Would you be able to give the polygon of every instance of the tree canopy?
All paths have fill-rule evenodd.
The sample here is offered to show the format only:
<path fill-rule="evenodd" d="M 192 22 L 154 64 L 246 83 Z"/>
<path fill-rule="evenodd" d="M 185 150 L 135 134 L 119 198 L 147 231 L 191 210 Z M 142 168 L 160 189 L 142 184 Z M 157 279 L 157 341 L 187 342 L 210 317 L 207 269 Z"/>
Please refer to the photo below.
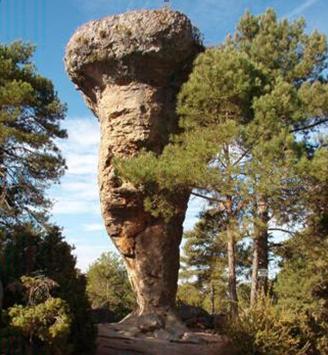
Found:
<path fill-rule="evenodd" d="M 0 229 L 0 275 L 4 288 L 4 309 L 26 304 L 25 296 L 20 290 L 19 281 L 22 277 L 35 283 L 40 279 L 41 284 L 45 278 L 49 278 L 58 286 L 52 290 L 52 295 L 56 298 L 61 299 L 67 306 L 72 317 L 66 344 L 74 353 L 82 354 L 92 349 L 94 343 L 95 331 L 89 311 L 90 307 L 86 292 L 86 279 L 76 267 L 76 259 L 73 253 L 73 248 L 65 241 L 60 228 L 54 225 L 48 226 L 46 230 L 42 227 L 37 228 L 31 224 L 21 224 L 8 229 Z M 39 306 L 50 314 L 57 309 L 58 304 L 50 302 L 48 309 L 47 305 Z"/>
<path fill-rule="evenodd" d="M 237 313 L 236 268 L 235 248 L 237 241 L 248 234 L 254 239 L 254 283 L 258 280 L 258 268 L 268 268 L 268 236 L 269 222 L 279 226 L 302 221 L 308 211 L 306 206 L 307 196 L 312 190 L 306 182 L 304 171 L 315 154 L 327 155 L 325 140 L 316 140 L 314 136 L 317 129 L 328 121 L 327 46 L 326 36 L 316 31 L 309 35 L 305 31 L 305 23 L 303 19 L 292 22 L 277 19 L 275 12 L 269 8 L 263 15 L 256 16 L 246 13 L 241 19 L 233 36 L 228 36 L 222 45 L 208 49 L 197 58 L 188 81 L 183 86 L 178 97 L 177 111 L 180 116 L 180 132 L 172 137 L 170 142 L 159 155 L 146 151 L 131 159 L 116 162 L 118 171 L 122 178 L 130 181 L 145 190 L 145 206 L 151 213 L 169 218 L 173 212 L 169 202 L 172 194 L 181 189 L 189 189 L 192 193 L 204 198 L 221 215 L 220 221 L 225 220 L 222 230 L 226 233 L 231 304 L 233 313 Z"/>
<path fill-rule="evenodd" d="M 32 45 L 20 42 L 16 42 L 8 45 L 0 45 L 0 224 L 9 226 L 18 221 L 25 221 L 32 218 L 35 222 L 42 223 L 46 217 L 46 210 L 49 206 L 49 202 L 44 193 L 46 187 L 51 183 L 56 182 L 63 173 L 65 168 L 65 163 L 57 145 L 56 139 L 66 138 L 66 131 L 60 128 L 60 122 L 64 119 L 66 108 L 60 101 L 51 81 L 38 73 L 32 61 L 34 49 Z"/>
<path fill-rule="evenodd" d="M 135 300 L 127 274 L 126 270 L 121 259 L 116 254 L 109 252 L 102 254 L 89 268 L 87 272 L 87 278 L 88 282 L 87 287 L 87 292 L 91 303 L 94 308 L 103 308 L 114 312 L 119 320 L 132 310 L 135 304 Z"/>

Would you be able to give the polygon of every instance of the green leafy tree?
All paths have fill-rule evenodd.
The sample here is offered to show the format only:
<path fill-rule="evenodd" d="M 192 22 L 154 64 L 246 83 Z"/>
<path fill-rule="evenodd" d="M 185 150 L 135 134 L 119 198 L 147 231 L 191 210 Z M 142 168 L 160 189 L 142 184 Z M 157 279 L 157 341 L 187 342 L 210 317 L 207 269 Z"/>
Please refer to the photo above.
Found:
<path fill-rule="evenodd" d="M 207 310 L 205 306 L 204 305 L 206 298 L 207 295 L 202 292 L 203 290 L 199 288 L 199 286 L 194 283 L 186 281 L 178 285 L 177 298 L 177 304 L 185 304 L 190 305 L 195 307 L 199 307 L 203 308 Z"/>
<path fill-rule="evenodd" d="M 25 304 L 25 300 L 19 290 L 15 285 L 20 278 L 24 275 L 34 277 L 38 275 L 50 278 L 60 286 L 53 290 L 53 296 L 61 299 L 67 303 L 71 312 L 72 318 L 69 337 L 68 337 L 73 353 L 80 354 L 85 354 L 93 349 L 96 333 L 89 310 L 90 306 L 86 291 L 86 280 L 76 267 L 76 259 L 72 253 L 74 248 L 65 241 L 61 231 L 57 226 L 49 226 L 46 230 L 27 224 L 14 227 L 1 233 L 0 247 L 1 265 L 0 271 L 5 290 L 4 297 L 4 308 L 6 309 L 16 304 Z"/>
<path fill-rule="evenodd" d="M 299 333 L 304 344 L 308 344 L 312 354 L 324 354 L 328 352 L 328 260 L 327 252 L 328 242 L 328 153 L 327 146 L 323 145 L 317 150 L 310 164 L 306 164 L 304 171 L 306 175 L 304 179 L 312 186 L 311 193 L 307 194 L 309 214 L 306 219 L 305 228 L 283 244 L 279 251 L 282 258 L 282 268 L 277 277 L 277 281 L 274 289 L 278 299 L 278 307 L 284 307 L 293 311 L 295 322 L 295 331 Z M 304 322 L 297 322 L 301 316 Z"/>
<path fill-rule="evenodd" d="M 180 273 L 180 280 L 186 280 L 186 282 L 179 286 L 178 297 L 186 303 L 191 304 L 195 298 L 194 294 L 198 292 L 198 298 L 202 299 L 201 306 L 211 313 L 225 312 L 228 306 L 227 291 L 227 277 L 226 270 L 227 260 L 226 241 L 224 237 L 224 221 L 221 216 L 221 222 L 217 211 L 210 209 L 200 214 L 200 220 L 196 224 L 192 230 L 188 231 L 184 234 L 185 239 L 185 243 L 183 247 L 182 266 L 182 270 Z M 236 247 L 237 265 L 237 275 L 242 279 L 247 279 L 249 276 L 250 264 L 250 248 L 241 241 Z M 195 289 L 194 293 L 189 291 Z"/>
<path fill-rule="evenodd" d="M 86 280 L 75 267 L 76 261 L 72 253 L 72 247 L 65 242 L 58 227 L 50 225 L 48 221 L 48 211 L 51 204 L 44 192 L 51 183 L 58 182 L 65 169 L 65 163 L 56 143 L 57 139 L 66 138 L 66 131 L 60 128 L 60 122 L 64 119 L 66 108 L 60 101 L 51 81 L 39 74 L 32 61 L 34 46 L 20 42 L 16 42 L 9 45 L 0 45 L 0 228 L 1 279 L 5 287 L 4 308 L 25 302 L 19 292 L 11 292 L 9 286 L 23 275 L 41 274 L 51 278 L 61 286 L 54 291 L 57 298 L 61 298 L 68 304 L 73 316 L 69 336 L 73 351 L 80 354 L 90 351 L 94 344 L 95 330 L 88 311 L 90 306 L 86 294 Z"/>
<path fill-rule="evenodd" d="M 256 129 L 262 130 L 261 134 L 266 138 L 270 138 L 285 126 L 291 133 L 303 139 L 307 149 L 313 149 L 310 132 L 327 122 L 327 81 L 323 74 L 327 66 L 327 44 L 326 37 L 317 31 L 309 35 L 305 34 L 305 20 L 301 19 L 291 23 L 286 20 L 278 21 L 276 15 L 273 10 L 268 10 L 264 15 L 254 16 L 248 12 L 241 18 L 231 43 L 234 47 L 243 52 L 264 71 L 269 83 L 275 83 L 272 91 L 254 101 L 255 115 L 255 122 L 263 121 L 266 125 L 257 125 Z M 267 188 L 262 192 L 260 189 L 254 227 L 254 248 L 252 293 L 251 298 L 252 304 L 255 300 L 257 289 L 261 286 L 257 277 L 258 268 L 268 269 L 268 222 L 274 218 L 286 223 L 296 215 L 300 216 L 305 208 L 299 202 L 297 182 L 292 190 L 289 185 L 275 195 L 279 200 L 272 201 L 273 191 Z M 266 177 L 263 181 L 269 186 L 274 188 L 278 185 Z M 262 154 L 268 154 L 268 151 L 262 150 Z M 271 172 L 272 177 L 278 174 Z M 277 204 L 278 208 L 273 209 Z"/>
<path fill-rule="evenodd" d="M 56 182 L 63 173 L 65 168 L 64 160 L 61 155 L 55 140 L 66 137 L 66 132 L 60 128 L 60 122 L 65 116 L 65 107 L 60 101 L 54 89 L 52 82 L 39 74 L 32 62 L 32 57 L 34 50 L 33 46 L 20 42 L 16 42 L 9 45 L 0 45 L 0 225 L 11 227 L 16 222 L 32 218 L 34 222 L 43 223 L 46 218 L 46 211 L 49 206 L 49 202 L 45 196 L 44 192 L 51 182 Z"/>
<path fill-rule="evenodd" d="M 146 189 L 145 206 L 155 215 L 159 213 L 169 218 L 175 212 L 170 210 L 169 197 L 180 189 L 188 189 L 198 196 L 205 198 L 224 218 L 227 253 L 229 294 L 232 314 L 236 316 L 238 309 L 236 274 L 236 243 L 247 233 L 254 238 L 254 262 L 253 284 L 258 282 L 257 270 L 268 266 L 268 221 L 274 221 L 279 225 L 299 218 L 303 209 L 299 193 L 303 186 L 297 165 L 302 156 L 308 154 L 310 142 L 307 132 L 327 122 L 328 102 L 328 88 L 324 74 L 327 63 L 327 45 L 325 36 L 317 32 L 309 35 L 305 33 L 303 19 L 289 24 L 288 20 L 278 21 L 274 10 L 269 10 L 262 15 L 254 17 L 248 13 L 242 18 L 234 38 L 229 37 L 219 48 L 210 48 L 196 59 L 193 71 L 179 94 L 177 108 L 180 118 L 181 133 L 173 137 L 160 156 L 147 151 L 129 160 L 116 162 L 120 176 Z"/>
<path fill-rule="evenodd" d="M 128 314 L 133 308 L 135 301 L 125 268 L 121 259 L 114 253 L 109 252 L 107 253 L 103 253 L 90 267 L 87 273 L 87 278 L 88 282 L 87 287 L 87 291 L 93 308 L 105 308 L 114 312 L 118 320 Z"/>

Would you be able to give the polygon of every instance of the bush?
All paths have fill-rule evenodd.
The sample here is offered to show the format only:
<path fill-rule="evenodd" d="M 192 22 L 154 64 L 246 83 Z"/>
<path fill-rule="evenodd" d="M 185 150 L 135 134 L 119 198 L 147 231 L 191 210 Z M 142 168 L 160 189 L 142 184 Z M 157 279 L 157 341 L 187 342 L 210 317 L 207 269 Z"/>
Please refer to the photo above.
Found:
<path fill-rule="evenodd" d="M 40 275 L 35 277 L 27 276 L 21 276 L 20 281 L 8 286 L 16 288 L 23 293 L 24 305 L 19 304 L 9 308 L 6 313 L 5 324 L 8 331 L 6 337 L 9 344 L 14 339 L 19 340 L 19 347 L 21 351 L 25 341 L 26 345 L 34 350 L 55 354 L 70 353 L 71 350 L 68 344 L 68 336 L 70 332 L 71 318 L 69 308 L 66 302 L 59 298 L 52 298 L 51 291 L 59 285 L 51 279 Z M 21 335 L 22 337 L 16 336 Z"/>
<path fill-rule="evenodd" d="M 10 320 L 10 325 L 16 330 L 22 333 L 25 337 L 29 339 L 30 343 L 36 338 L 48 344 L 52 347 L 59 348 L 59 345 L 65 344 L 68 335 L 70 331 L 71 319 L 68 308 L 67 303 L 59 298 L 48 298 L 45 302 L 32 306 L 23 307 L 21 304 L 10 308 L 8 313 Z"/>
<path fill-rule="evenodd" d="M 303 345 L 295 324 L 295 317 L 289 311 L 277 308 L 269 297 L 263 295 L 259 295 L 258 302 L 252 307 L 241 309 L 239 319 L 231 320 L 226 325 L 224 331 L 232 340 L 234 344 L 238 347 L 240 354 L 245 355 L 261 354 L 266 355 L 280 355 L 284 354 L 293 355 L 298 355 L 305 354 L 309 344 Z M 302 322 L 301 318 L 298 322 Z"/>

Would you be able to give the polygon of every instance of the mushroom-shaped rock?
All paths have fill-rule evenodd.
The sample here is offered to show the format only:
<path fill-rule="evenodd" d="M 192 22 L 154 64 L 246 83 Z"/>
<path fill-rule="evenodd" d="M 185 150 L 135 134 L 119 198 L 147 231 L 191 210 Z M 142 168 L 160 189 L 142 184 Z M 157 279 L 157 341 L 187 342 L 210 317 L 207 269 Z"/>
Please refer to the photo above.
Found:
<path fill-rule="evenodd" d="M 182 83 L 186 80 L 195 57 L 202 49 L 197 32 L 184 14 L 167 9 L 146 11 L 135 11 L 90 22 L 78 29 L 72 37 L 67 46 L 65 59 L 66 69 L 71 79 L 82 92 L 87 104 L 99 119 L 101 130 L 101 138 L 99 158 L 99 184 L 102 212 L 108 234 L 124 258 L 130 280 L 137 297 L 138 308 L 123 322 L 123 326 L 130 325 L 137 332 L 161 334 L 165 337 L 172 333 L 178 335 L 180 327 L 174 311 L 179 265 L 179 246 L 182 234 L 182 225 L 185 215 L 189 194 L 185 192 L 178 194 L 173 202 L 177 214 L 168 222 L 161 218 L 156 218 L 144 209 L 145 192 L 137 189 L 129 183 L 121 181 L 114 172 L 113 157 L 125 158 L 136 155 L 142 148 L 160 153 L 168 141 L 169 135 L 177 129 L 178 119 L 175 110 L 177 93 Z"/>

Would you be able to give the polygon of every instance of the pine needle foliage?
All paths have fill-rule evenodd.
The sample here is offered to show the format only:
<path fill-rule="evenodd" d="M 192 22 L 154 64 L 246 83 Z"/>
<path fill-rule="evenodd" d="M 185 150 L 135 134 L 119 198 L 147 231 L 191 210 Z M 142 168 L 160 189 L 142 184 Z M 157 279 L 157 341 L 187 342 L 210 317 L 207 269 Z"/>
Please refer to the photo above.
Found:
<path fill-rule="evenodd" d="M 158 157 L 153 152 L 144 152 L 132 159 L 116 162 L 119 173 L 122 177 L 144 187 L 148 209 L 155 214 L 164 209 L 165 203 L 160 202 L 168 191 L 186 188 L 197 190 L 205 197 L 208 192 L 220 202 L 226 202 L 226 196 L 232 196 L 233 206 L 243 205 L 243 211 L 260 194 L 272 199 L 269 206 L 279 215 L 279 206 L 284 198 L 288 201 L 286 191 L 291 190 L 296 193 L 301 181 L 296 179 L 295 166 L 301 156 L 305 154 L 310 144 L 307 138 L 309 131 L 327 122 L 328 102 L 328 87 L 324 73 L 327 63 L 327 44 L 325 35 L 315 32 L 307 36 L 303 19 L 290 23 L 286 20 L 278 21 L 274 10 L 268 10 L 262 15 L 256 17 L 247 12 L 241 19 L 233 38 L 229 36 L 222 45 L 207 50 L 196 59 L 192 74 L 179 93 L 177 111 L 180 116 L 181 133 L 172 137 L 171 142 Z M 295 132 L 302 135 L 304 139 L 300 141 Z M 156 182 L 158 189 L 150 188 Z M 293 199 L 289 206 L 296 205 Z"/>
<path fill-rule="evenodd" d="M 145 151 L 132 159 L 116 161 L 117 172 L 121 177 L 144 189 L 146 209 L 156 216 L 169 219 L 175 212 L 170 206 L 171 193 L 186 189 L 206 199 L 212 207 L 225 215 L 225 227 L 228 255 L 230 292 L 233 308 L 237 302 L 235 260 L 235 243 L 244 236 L 243 226 L 248 226 L 249 235 L 264 227 L 257 214 L 259 205 L 264 201 L 267 207 L 267 223 L 271 220 L 280 225 L 301 221 L 306 213 L 306 199 L 301 198 L 309 192 L 304 185 L 301 160 L 306 165 L 317 147 L 313 142 L 313 133 L 328 122 L 327 41 L 324 35 L 316 31 L 310 34 L 305 33 L 305 21 L 301 19 L 296 21 L 278 20 L 275 11 L 269 8 L 263 15 L 255 16 L 247 12 L 241 19 L 233 36 L 228 36 L 224 43 L 214 48 L 209 48 L 196 59 L 192 73 L 178 95 L 177 110 L 180 117 L 180 133 L 172 136 L 170 142 L 159 155 Z"/>
<path fill-rule="evenodd" d="M 66 108 L 60 101 L 51 81 L 39 74 L 32 61 L 34 49 L 32 45 L 20 42 L 15 42 L 8 45 L 0 45 L 0 225 L 10 226 L 19 221 L 25 221 L 29 219 L 40 223 L 44 223 L 46 210 L 49 206 L 49 202 L 45 196 L 44 192 L 51 182 L 58 182 L 59 177 L 64 173 L 65 163 L 57 145 L 56 139 L 66 138 L 66 131 L 60 128 L 60 122 L 64 119 Z"/>

